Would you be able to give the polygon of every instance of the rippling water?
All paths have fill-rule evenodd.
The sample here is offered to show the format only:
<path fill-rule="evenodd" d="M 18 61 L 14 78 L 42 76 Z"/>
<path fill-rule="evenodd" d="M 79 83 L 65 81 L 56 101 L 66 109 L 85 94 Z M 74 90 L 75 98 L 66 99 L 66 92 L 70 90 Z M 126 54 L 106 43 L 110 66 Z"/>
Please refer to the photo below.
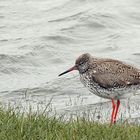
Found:
<path fill-rule="evenodd" d="M 25 108 L 31 105 L 36 110 L 38 105 L 44 108 L 52 98 L 51 105 L 58 112 L 73 113 L 77 111 L 97 110 L 96 113 L 101 112 L 102 109 L 110 115 L 110 102 L 107 100 L 103 100 L 92 94 L 80 84 L 78 73 L 74 72 L 58 79 L 57 75 L 73 65 L 76 58 L 82 53 L 88 52 L 92 54 L 93 56 L 104 57 L 119 59 L 136 66 L 140 68 L 140 4 L 139 0 L 78 0 L 17 0 L 1 0 L 0 3 L 0 80 L 0 99 L 3 104 L 7 104 L 20 105 Z M 122 113 L 124 117 L 128 117 L 131 113 L 133 119 L 140 116 L 139 107 L 140 97 L 138 95 L 122 103 L 122 112 L 126 111 L 126 113 Z"/>

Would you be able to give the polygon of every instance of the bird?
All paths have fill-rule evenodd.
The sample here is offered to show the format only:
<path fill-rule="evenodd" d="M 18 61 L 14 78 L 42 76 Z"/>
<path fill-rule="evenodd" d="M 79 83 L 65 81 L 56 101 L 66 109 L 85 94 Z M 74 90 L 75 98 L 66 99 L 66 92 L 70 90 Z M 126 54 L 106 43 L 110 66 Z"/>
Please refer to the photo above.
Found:
<path fill-rule="evenodd" d="M 89 89 L 89 91 L 100 97 L 111 100 L 112 104 L 111 124 L 115 124 L 116 123 L 116 119 L 118 112 L 120 104 L 120 100 L 123 99 L 130 97 L 135 92 L 140 89 L 140 71 L 139 69 L 124 62 L 119 60 L 108 58 L 103 58 L 93 57 L 91 54 L 87 53 L 83 53 L 85 54 L 81 54 L 76 60 L 74 66 L 58 75 L 59 76 L 61 76 L 65 74 L 74 70 L 78 70 L 80 75 L 80 79 L 82 84 Z"/>

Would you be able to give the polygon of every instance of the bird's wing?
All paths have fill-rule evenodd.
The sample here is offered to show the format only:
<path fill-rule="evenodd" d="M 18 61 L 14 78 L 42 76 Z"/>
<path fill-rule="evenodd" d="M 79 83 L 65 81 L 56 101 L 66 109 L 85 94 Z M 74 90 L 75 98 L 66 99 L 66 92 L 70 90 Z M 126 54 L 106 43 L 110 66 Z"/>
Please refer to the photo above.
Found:
<path fill-rule="evenodd" d="M 121 87 L 125 87 L 133 85 L 137 85 L 140 84 L 140 74 L 139 70 L 129 65 L 127 65 L 121 62 L 122 61 L 111 60 L 113 59 L 109 59 L 105 60 L 97 60 L 95 65 L 94 63 L 95 68 L 94 66 L 91 76 L 92 74 L 92 80 L 93 80 L 97 83 L 102 87 L 108 89 L 108 88 Z"/>

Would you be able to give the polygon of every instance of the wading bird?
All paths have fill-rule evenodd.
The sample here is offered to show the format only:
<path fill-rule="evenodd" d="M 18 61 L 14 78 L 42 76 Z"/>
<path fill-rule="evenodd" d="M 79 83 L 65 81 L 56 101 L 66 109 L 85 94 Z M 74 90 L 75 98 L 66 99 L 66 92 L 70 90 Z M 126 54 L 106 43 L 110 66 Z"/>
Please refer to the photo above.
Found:
<path fill-rule="evenodd" d="M 126 64 L 121 61 L 105 58 L 96 58 L 87 53 L 81 55 L 77 58 L 74 66 L 66 71 L 58 75 L 60 76 L 74 70 L 78 70 L 80 75 L 80 79 L 84 86 L 88 88 L 91 92 L 103 98 L 110 99 L 111 99 L 112 103 L 112 107 L 111 124 L 113 124 L 116 122 L 116 118 L 120 104 L 120 99 L 126 98 L 133 93 L 137 91 L 140 87 L 140 70 L 132 66 Z"/>

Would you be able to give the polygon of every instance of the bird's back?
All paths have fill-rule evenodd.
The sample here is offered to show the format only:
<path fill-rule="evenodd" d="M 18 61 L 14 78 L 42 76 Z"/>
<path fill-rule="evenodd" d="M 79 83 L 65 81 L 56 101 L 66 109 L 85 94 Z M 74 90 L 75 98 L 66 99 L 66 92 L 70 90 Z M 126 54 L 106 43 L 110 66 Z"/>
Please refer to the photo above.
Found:
<path fill-rule="evenodd" d="M 92 79 L 96 82 L 102 87 L 107 89 L 109 88 L 118 87 L 122 87 L 134 85 L 140 84 L 140 71 L 137 69 L 120 61 L 111 59 L 97 59 L 95 62 L 95 59 L 92 63 L 93 63 L 93 68 L 91 63 L 91 67 L 90 73 L 91 71 Z"/>
<path fill-rule="evenodd" d="M 90 65 L 89 69 L 85 74 L 81 75 L 81 79 L 82 83 L 90 89 L 90 91 L 96 92 L 95 91 L 95 90 L 97 91 L 97 95 L 104 97 L 104 95 L 102 95 L 110 92 L 114 94 L 112 91 L 116 91 L 120 89 L 125 91 L 127 89 L 138 89 L 140 86 L 140 71 L 132 66 L 126 64 L 120 61 L 111 59 L 93 59 L 93 61 L 91 61 L 89 65 Z M 108 98 L 109 95 L 105 95 L 105 98 Z M 119 95 L 113 95 L 112 99 L 113 98 Z M 105 93 L 101 93 L 101 96 L 100 93 L 102 91 Z M 118 94 L 120 95 L 119 92 Z M 94 91 L 93 89 L 94 87 Z M 111 94 L 110 96 L 112 96 Z"/>

